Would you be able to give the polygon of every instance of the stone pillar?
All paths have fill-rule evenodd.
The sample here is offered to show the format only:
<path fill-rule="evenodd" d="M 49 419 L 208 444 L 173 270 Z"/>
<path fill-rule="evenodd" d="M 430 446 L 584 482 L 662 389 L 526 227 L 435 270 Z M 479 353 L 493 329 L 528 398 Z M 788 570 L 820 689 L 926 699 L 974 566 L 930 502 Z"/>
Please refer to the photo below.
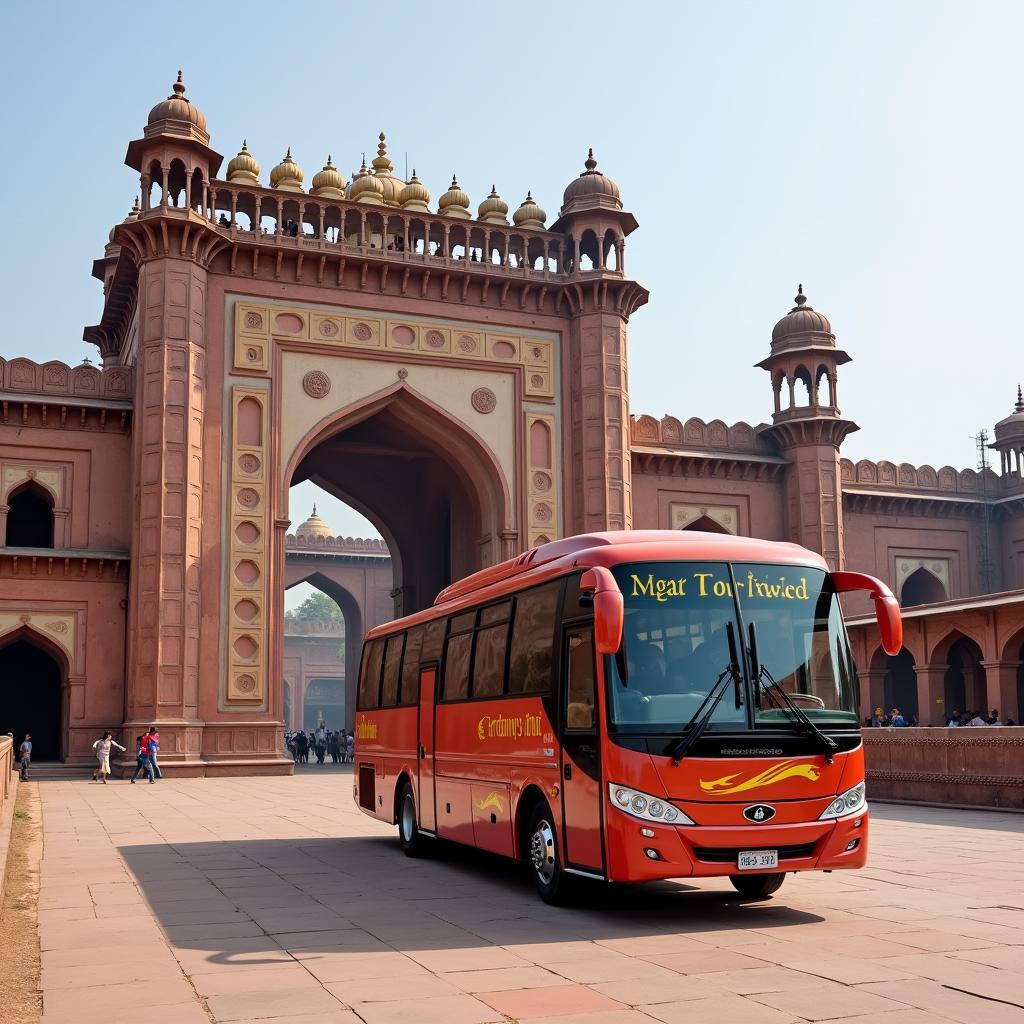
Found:
<path fill-rule="evenodd" d="M 923 727 L 931 725 L 937 726 L 945 725 L 945 717 L 952 709 L 945 708 L 944 700 L 945 688 L 945 674 L 948 668 L 946 664 L 937 665 L 914 665 L 917 678 L 919 725 Z"/>
<path fill-rule="evenodd" d="M 876 707 L 883 707 L 883 711 L 889 711 L 884 706 L 885 699 L 884 684 L 887 672 L 883 669 L 870 669 L 859 674 L 860 683 L 861 719 L 868 718 L 872 716 Z"/>
<path fill-rule="evenodd" d="M 201 745 L 202 722 L 198 718 L 201 545 L 203 515 L 217 517 L 217 509 L 204 508 L 202 475 L 204 452 L 206 270 L 185 258 L 159 257 L 144 262 L 139 272 L 139 342 L 132 465 L 136 506 L 132 542 L 132 571 L 129 602 L 129 639 L 125 734 L 132 736 L 149 724 L 160 725 L 162 763 L 197 759 Z"/>
<path fill-rule="evenodd" d="M 570 367 L 573 464 L 573 514 L 570 533 L 631 529 L 632 524 L 631 501 L 631 477 L 625 320 L 616 313 L 582 312 L 572 322 Z"/>
<path fill-rule="evenodd" d="M 987 700 L 986 713 L 993 709 L 997 709 L 1003 722 L 1009 717 L 1020 723 L 1024 708 L 1017 707 L 1017 675 L 1018 663 L 993 661 L 980 663 L 986 672 L 987 692 Z"/>
<path fill-rule="evenodd" d="M 840 477 L 840 457 L 838 447 L 828 444 L 807 444 L 786 449 L 784 453 L 792 462 L 785 470 L 786 518 L 790 540 L 822 555 L 832 570 L 842 570 L 844 563 L 843 523 Z"/>

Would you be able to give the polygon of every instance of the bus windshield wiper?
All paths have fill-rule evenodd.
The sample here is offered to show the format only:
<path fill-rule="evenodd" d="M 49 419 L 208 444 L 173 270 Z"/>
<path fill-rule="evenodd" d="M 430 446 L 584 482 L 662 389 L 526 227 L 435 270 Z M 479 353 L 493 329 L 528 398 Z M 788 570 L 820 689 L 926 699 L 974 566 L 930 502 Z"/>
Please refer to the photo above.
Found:
<path fill-rule="evenodd" d="M 816 739 L 826 757 L 826 763 L 833 764 L 833 755 L 838 749 L 838 744 L 830 737 L 823 733 L 796 703 L 790 697 L 766 667 L 759 659 L 755 624 L 750 622 L 749 627 L 751 673 L 755 687 L 763 688 L 766 693 L 776 695 L 782 701 L 783 707 L 807 733 Z"/>
<path fill-rule="evenodd" d="M 731 680 L 738 689 L 741 679 L 737 662 L 736 649 L 732 623 L 726 624 L 730 651 L 730 662 L 710 689 L 699 707 L 684 728 L 684 734 L 668 752 L 674 766 L 679 764 L 706 729 L 717 707 L 728 688 L 726 683 Z M 740 705 L 737 688 L 737 707 Z"/>

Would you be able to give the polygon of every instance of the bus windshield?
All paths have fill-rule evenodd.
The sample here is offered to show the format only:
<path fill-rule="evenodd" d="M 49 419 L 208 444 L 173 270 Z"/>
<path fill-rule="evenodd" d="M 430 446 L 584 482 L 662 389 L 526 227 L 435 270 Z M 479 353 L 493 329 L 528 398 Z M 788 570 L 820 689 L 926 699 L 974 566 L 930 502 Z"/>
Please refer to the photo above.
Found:
<path fill-rule="evenodd" d="M 612 726 L 631 732 L 677 733 L 686 728 L 718 680 L 725 688 L 707 727 L 711 730 L 734 731 L 760 727 L 787 728 L 795 716 L 780 690 L 813 721 L 847 727 L 858 725 L 857 684 L 838 600 L 825 571 L 808 567 L 762 564 L 663 562 L 622 564 L 612 569 L 624 598 L 625 620 L 621 652 L 609 661 L 608 693 Z M 755 642 L 760 672 L 753 679 L 748 652 Z"/>

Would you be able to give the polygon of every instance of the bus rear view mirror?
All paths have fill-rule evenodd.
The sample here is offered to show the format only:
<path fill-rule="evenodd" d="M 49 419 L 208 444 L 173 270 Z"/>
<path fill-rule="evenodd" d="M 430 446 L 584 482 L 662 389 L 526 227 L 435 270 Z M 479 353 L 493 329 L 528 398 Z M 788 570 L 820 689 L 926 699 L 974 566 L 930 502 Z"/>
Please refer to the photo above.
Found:
<path fill-rule="evenodd" d="M 624 601 L 613 575 L 606 567 L 592 567 L 584 573 L 580 582 L 580 591 L 592 595 L 594 618 L 595 642 L 597 653 L 604 655 L 611 655 L 617 652 L 621 644 L 624 621 Z"/>
<path fill-rule="evenodd" d="M 876 618 L 884 651 L 891 656 L 897 655 L 902 647 L 903 635 L 902 622 L 899 605 L 891 590 L 881 581 L 871 576 L 855 572 L 840 571 L 830 574 L 836 593 L 843 593 L 857 591 L 868 591 L 874 603 Z"/>

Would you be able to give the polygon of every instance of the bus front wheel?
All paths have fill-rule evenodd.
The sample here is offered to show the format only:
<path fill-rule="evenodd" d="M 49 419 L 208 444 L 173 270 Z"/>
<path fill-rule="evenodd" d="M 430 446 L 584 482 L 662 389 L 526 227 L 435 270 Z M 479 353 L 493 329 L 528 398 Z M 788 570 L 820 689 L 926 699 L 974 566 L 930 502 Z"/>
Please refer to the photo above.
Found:
<path fill-rule="evenodd" d="M 540 896 L 546 902 L 554 905 L 565 903 L 570 895 L 571 880 L 566 876 L 562 868 L 557 836 L 552 813 L 546 803 L 541 802 L 536 805 L 531 814 L 526 834 L 525 858 Z"/>
<path fill-rule="evenodd" d="M 398 809 L 398 824 L 400 844 L 403 851 L 408 857 L 418 857 L 424 852 L 425 840 L 418 827 L 415 800 L 410 783 L 406 782 L 403 787 L 399 800 Z"/>
<path fill-rule="evenodd" d="M 769 897 L 780 888 L 785 878 L 785 872 L 775 873 L 730 876 L 730 881 L 741 896 L 750 899 L 757 899 Z"/>

